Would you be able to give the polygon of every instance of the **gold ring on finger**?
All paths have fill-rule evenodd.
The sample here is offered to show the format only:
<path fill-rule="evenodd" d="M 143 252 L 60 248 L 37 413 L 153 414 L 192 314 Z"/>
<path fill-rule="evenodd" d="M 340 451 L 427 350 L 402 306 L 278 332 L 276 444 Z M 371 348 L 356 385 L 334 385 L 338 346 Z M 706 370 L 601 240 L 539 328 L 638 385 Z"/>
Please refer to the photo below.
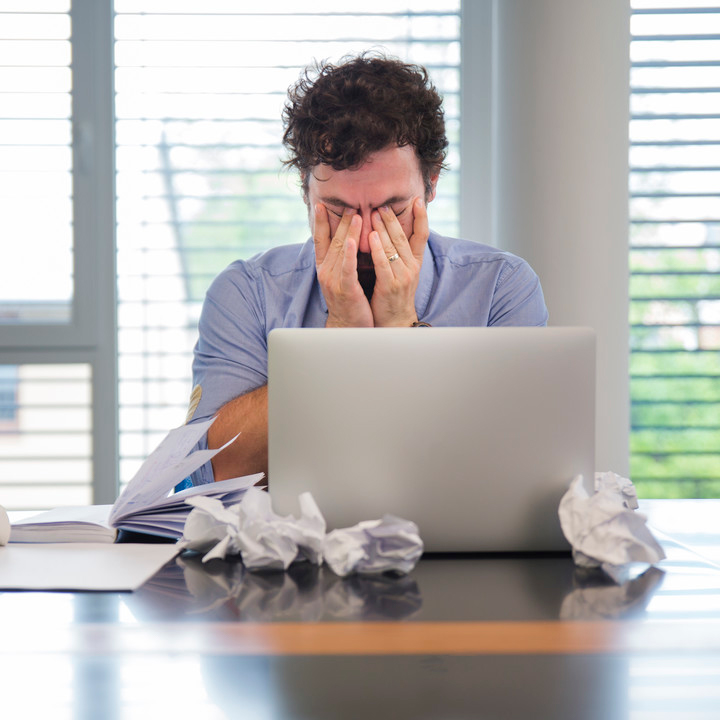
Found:
<path fill-rule="evenodd" d="M 388 257 L 388 262 L 392 263 L 392 262 L 396 261 L 400 257 L 398 253 L 396 253 Z"/>

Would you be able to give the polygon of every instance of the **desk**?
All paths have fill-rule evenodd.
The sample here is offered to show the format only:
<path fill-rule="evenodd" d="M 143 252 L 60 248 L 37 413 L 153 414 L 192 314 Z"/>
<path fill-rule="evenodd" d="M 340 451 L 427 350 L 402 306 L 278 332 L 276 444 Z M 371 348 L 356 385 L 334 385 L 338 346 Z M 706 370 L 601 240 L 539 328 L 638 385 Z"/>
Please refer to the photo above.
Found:
<path fill-rule="evenodd" d="M 720 517 L 720 501 L 655 501 L 644 506 L 657 526 L 680 541 L 667 543 L 668 560 L 622 589 L 609 584 L 599 575 L 577 571 L 568 557 L 424 558 L 408 578 L 337 578 L 325 569 L 296 565 L 288 573 L 249 574 L 239 564 L 218 562 L 206 568 L 194 557 L 169 564 L 136 593 L 0 593 L 0 712 L 3 718 L 182 719 L 249 718 L 253 720 L 387 718 L 607 720 L 707 720 L 720 718 L 720 536 L 715 518 Z"/>

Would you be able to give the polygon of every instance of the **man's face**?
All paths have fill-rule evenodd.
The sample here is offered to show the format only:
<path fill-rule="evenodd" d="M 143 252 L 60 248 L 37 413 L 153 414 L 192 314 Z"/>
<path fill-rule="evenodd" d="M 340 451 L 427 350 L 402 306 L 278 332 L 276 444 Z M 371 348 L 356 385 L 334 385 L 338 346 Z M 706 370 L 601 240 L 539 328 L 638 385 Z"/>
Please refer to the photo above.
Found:
<path fill-rule="evenodd" d="M 354 170 L 334 170 L 328 165 L 317 165 L 308 174 L 307 193 L 311 230 L 314 220 L 313 207 L 320 202 L 327 208 L 330 225 L 330 235 L 334 236 L 343 213 L 348 208 L 355 210 L 362 218 L 362 229 L 359 242 L 359 254 L 370 254 L 368 236 L 372 232 L 371 213 L 386 204 L 395 213 L 407 238 L 412 235 L 413 222 L 412 203 L 415 197 L 423 198 L 427 203 L 434 198 L 437 177 L 433 178 L 431 194 L 427 197 L 418 158 L 412 146 L 392 146 L 371 155 L 366 163 Z"/>

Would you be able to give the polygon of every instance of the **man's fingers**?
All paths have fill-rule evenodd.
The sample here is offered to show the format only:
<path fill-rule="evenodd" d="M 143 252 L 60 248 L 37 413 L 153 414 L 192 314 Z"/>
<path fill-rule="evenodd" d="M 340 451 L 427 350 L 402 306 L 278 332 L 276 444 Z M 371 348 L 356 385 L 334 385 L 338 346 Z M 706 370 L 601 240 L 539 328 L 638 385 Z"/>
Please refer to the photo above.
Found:
<path fill-rule="evenodd" d="M 393 256 L 395 252 L 394 248 L 389 252 L 377 231 L 374 231 L 369 234 L 368 239 L 375 272 L 377 278 L 386 278 L 386 281 L 391 281 L 393 276 L 393 272 L 388 258 Z M 400 259 L 392 262 L 402 262 Z"/>
<path fill-rule="evenodd" d="M 357 277 L 357 255 L 359 239 L 362 226 L 362 221 L 360 215 L 354 214 L 348 216 L 348 227 L 347 232 L 343 234 L 343 242 L 338 248 L 339 257 L 341 258 L 341 276 L 343 284 L 347 286 L 358 282 Z M 337 237 L 339 233 L 339 229 L 335 236 Z"/>
<path fill-rule="evenodd" d="M 342 259 L 341 275 L 343 283 L 347 286 L 358 282 L 357 275 L 357 253 L 358 243 L 353 225 L 361 225 L 361 222 L 356 222 L 352 224 L 345 241 Z"/>
<path fill-rule="evenodd" d="M 314 216 L 313 237 L 315 249 L 316 265 L 320 265 L 323 263 L 331 242 L 329 221 L 327 210 L 323 204 L 317 203 L 314 207 Z"/>
<path fill-rule="evenodd" d="M 354 224 L 357 224 L 360 219 L 352 209 L 345 209 L 342 217 L 333 236 L 328 249 L 329 261 L 333 265 L 342 259 L 347 237 L 352 230 Z M 359 237 L 359 229 L 356 236 Z"/>
<path fill-rule="evenodd" d="M 345 238 L 348 232 L 354 217 L 356 216 L 356 211 L 347 207 L 344 211 L 332 240 L 336 242 L 341 248 L 344 244 Z"/>
<path fill-rule="evenodd" d="M 371 218 L 374 233 L 377 237 L 386 258 L 389 258 L 397 254 L 405 261 L 409 259 L 407 242 L 404 234 L 394 214 L 386 208 L 382 208 L 372 213 Z M 388 227 L 393 221 L 395 226 Z M 374 264 L 377 264 L 374 257 Z M 392 237 L 391 232 L 396 237 Z"/>
<path fill-rule="evenodd" d="M 353 226 L 353 223 L 357 224 L 360 219 L 354 220 L 356 214 L 354 210 L 350 209 L 345 210 L 332 238 L 330 236 L 331 228 L 329 210 L 321 203 L 316 203 L 315 208 L 315 224 L 313 236 L 315 245 L 316 263 L 318 267 L 326 261 L 331 268 L 339 261 L 342 261 L 343 251 L 347 236 Z M 358 228 L 356 234 L 358 239 L 360 232 Z"/>
<path fill-rule="evenodd" d="M 422 263 L 423 258 L 429 235 L 429 229 L 426 206 L 422 198 L 416 197 L 413 203 L 413 231 L 409 241 L 410 248 L 414 256 L 419 263 Z"/>

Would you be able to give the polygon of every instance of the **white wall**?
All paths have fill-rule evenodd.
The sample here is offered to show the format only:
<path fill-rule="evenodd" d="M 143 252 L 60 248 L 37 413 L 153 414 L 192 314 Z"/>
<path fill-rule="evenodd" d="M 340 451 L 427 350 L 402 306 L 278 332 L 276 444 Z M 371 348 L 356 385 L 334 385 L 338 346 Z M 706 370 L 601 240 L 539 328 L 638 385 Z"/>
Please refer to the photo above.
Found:
<path fill-rule="evenodd" d="M 541 277 L 552 325 L 588 325 L 596 329 L 598 343 L 596 468 L 629 475 L 628 284 L 628 133 L 629 107 L 629 4 L 627 0 L 495 0 L 490 4 L 492 19 L 492 155 L 491 159 L 492 215 L 485 229 L 493 244 L 526 258 Z"/>

